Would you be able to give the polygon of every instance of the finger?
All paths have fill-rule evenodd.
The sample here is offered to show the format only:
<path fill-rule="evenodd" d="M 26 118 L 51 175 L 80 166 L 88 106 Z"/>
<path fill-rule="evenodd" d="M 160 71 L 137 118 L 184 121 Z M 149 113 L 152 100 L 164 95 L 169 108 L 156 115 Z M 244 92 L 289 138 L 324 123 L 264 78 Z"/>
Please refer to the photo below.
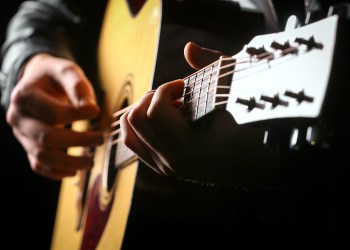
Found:
<path fill-rule="evenodd" d="M 130 125 L 140 139 L 157 154 L 152 155 L 154 162 L 159 166 L 157 166 L 164 174 L 169 175 L 175 171 L 171 167 L 179 161 L 176 152 L 180 152 L 186 145 L 188 137 L 189 127 L 186 120 L 174 104 L 182 96 L 184 85 L 183 80 L 177 80 L 161 86 L 152 94 L 145 95 L 135 106 L 130 112 L 128 116 L 128 121 Z M 170 93 L 166 91 L 171 90 Z M 166 86 L 172 86 L 172 88 Z"/>
<path fill-rule="evenodd" d="M 187 121 L 183 115 L 173 104 L 182 97 L 184 90 L 184 84 L 183 80 L 176 80 L 171 82 L 163 84 L 157 90 L 154 95 L 147 111 L 147 117 L 153 128 L 159 134 L 163 137 L 166 137 L 172 146 L 180 146 L 179 143 L 188 138 L 189 130 L 189 125 Z"/>
<path fill-rule="evenodd" d="M 206 66 L 219 59 L 222 54 L 221 52 L 201 47 L 196 44 L 192 42 L 188 42 L 190 43 L 187 43 L 184 49 L 184 55 L 187 61 L 191 67 L 198 70 Z"/>
<path fill-rule="evenodd" d="M 35 111 L 38 106 L 45 104 L 43 108 L 48 105 L 47 109 L 53 111 L 53 114 L 60 111 L 64 114 L 60 116 L 64 118 L 66 114 L 73 114 L 74 118 L 76 112 L 83 112 L 84 118 L 91 118 L 96 117 L 99 112 L 99 108 L 96 102 L 96 98 L 91 84 L 80 67 L 72 61 L 66 59 L 54 57 L 47 54 L 40 54 L 33 57 L 27 64 L 22 77 L 16 87 L 21 94 L 20 97 L 32 96 L 35 102 L 33 103 L 29 97 L 25 107 L 32 107 L 32 105 L 37 105 L 30 110 Z M 62 97 L 66 97 L 66 99 L 62 101 Z M 42 113 L 37 112 L 37 116 Z M 36 94 L 38 96 L 35 100 Z M 71 110 L 66 110 L 67 108 Z M 46 113 L 47 115 L 51 113 Z"/>
<path fill-rule="evenodd" d="M 169 152 L 169 147 L 167 138 L 160 139 L 158 135 L 148 120 L 147 114 L 147 110 L 155 91 L 147 92 L 139 102 L 135 104 L 133 109 L 128 112 L 127 118 L 127 122 L 130 126 L 142 145 L 145 149 L 148 155 L 146 161 L 151 162 L 149 165 L 155 170 L 159 173 L 159 171 L 163 174 L 167 175 L 173 172 L 173 171 L 163 156 L 163 154 Z M 148 159 L 152 158 L 152 160 Z"/>
<path fill-rule="evenodd" d="M 173 170 L 169 165 L 167 161 L 162 156 L 160 152 L 156 151 L 148 145 L 145 141 L 140 139 L 129 124 L 127 119 L 128 114 L 124 114 L 121 118 L 122 139 L 125 145 L 133 151 L 138 157 L 141 160 L 148 166 L 156 172 L 161 175 L 169 175 L 175 172 Z"/>
<path fill-rule="evenodd" d="M 44 151 L 37 150 L 39 151 L 29 153 L 27 154 L 31 167 L 34 172 L 49 178 L 58 180 L 65 177 L 74 176 L 78 170 L 90 170 L 93 166 L 93 160 L 91 157 L 83 156 L 71 156 L 62 151 Z"/>
<path fill-rule="evenodd" d="M 88 106 L 96 107 L 96 98 L 91 84 L 85 75 L 82 69 L 76 64 L 68 60 L 60 59 L 56 59 L 57 60 L 61 60 L 61 63 L 55 63 L 54 66 L 49 68 L 48 74 L 52 76 L 61 85 L 68 95 L 70 100 L 75 107 L 79 107 Z M 56 60 L 53 57 L 51 60 Z"/>
<path fill-rule="evenodd" d="M 13 132 L 15 136 L 19 141 L 29 156 L 30 154 L 32 160 L 31 165 L 32 169 L 37 172 L 44 168 L 48 169 L 50 168 L 59 170 L 70 171 L 76 171 L 82 169 L 90 169 L 93 165 L 93 160 L 92 156 L 83 154 L 79 155 L 68 155 L 67 151 L 63 150 L 44 148 L 37 145 L 27 138 L 21 135 L 15 128 Z"/>
<path fill-rule="evenodd" d="M 68 128 L 60 127 L 53 127 L 39 121 L 28 116 L 22 115 L 19 120 L 18 118 L 11 121 L 12 126 L 16 129 L 18 137 L 23 137 L 27 138 L 27 141 L 33 142 L 29 145 L 27 145 L 28 151 L 30 147 L 37 146 L 48 148 L 66 149 L 69 147 L 77 146 L 90 147 L 94 147 L 103 144 L 103 136 L 101 132 L 95 131 L 90 131 L 80 132 L 74 131 Z"/>
<path fill-rule="evenodd" d="M 66 171 L 62 170 L 58 170 L 47 167 L 42 167 L 40 168 L 36 167 L 32 167 L 37 165 L 35 165 L 36 160 L 33 155 L 29 154 L 28 153 L 28 158 L 31 168 L 33 171 L 34 172 L 45 177 L 55 180 L 60 180 L 66 177 L 71 177 L 75 175 L 77 171 L 73 170 L 68 170 Z"/>
<path fill-rule="evenodd" d="M 147 115 L 148 108 L 152 100 L 154 92 L 148 92 L 139 100 L 129 112 L 127 116 L 127 121 L 140 140 L 141 140 L 150 148 L 154 151 L 159 151 L 159 148 L 165 148 L 164 143 L 160 140 L 155 132 L 149 123 Z"/>
<path fill-rule="evenodd" d="M 39 89 L 31 90 L 26 89 L 28 88 L 18 88 L 13 91 L 11 98 L 11 102 L 9 107 L 8 116 L 13 116 L 14 114 L 22 112 L 23 113 L 29 114 L 49 124 L 68 124 L 77 120 L 90 119 L 96 116 L 98 112 L 98 108 L 85 107 L 78 109 L 70 104 L 63 102 L 59 100 Z"/>
<path fill-rule="evenodd" d="M 141 160 L 159 174 L 161 174 L 161 172 L 157 169 L 156 165 L 157 165 L 150 153 L 153 150 L 147 146 L 137 135 L 129 124 L 128 119 L 129 112 L 125 112 L 120 118 L 121 133 L 122 139 L 124 144 L 137 155 L 140 160 Z"/>

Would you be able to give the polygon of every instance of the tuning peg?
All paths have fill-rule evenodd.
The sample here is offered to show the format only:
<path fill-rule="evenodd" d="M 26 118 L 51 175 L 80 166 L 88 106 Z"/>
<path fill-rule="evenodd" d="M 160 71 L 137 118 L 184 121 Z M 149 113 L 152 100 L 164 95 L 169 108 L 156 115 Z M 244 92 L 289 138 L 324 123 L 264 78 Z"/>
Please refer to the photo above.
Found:
<path fill-rule="evenodd" d="M 254 108 L 263 109 L 265 108 L 265 105 L 261 103 L 258 103 L 255 99 L 255 97 L 251 97 L 250 99 L 246 99 L 238 98 L 236 99 L 236 103 L 237 103 L 247 106 L 247 108 L 248 112 L 252 111 Z"/>
<path fill-rule="evenodd" d="M 275 132 L 274 132 L 272 128 L 269 128 L 265 130 L 264 134 L 263 143 L 266 148 L 272 150 L 276 149 L 278 144 L 278 138 Z"/>
<path fill-rule="evenodd" d="M 316 124 L 318 125 L 309 126 L 306 128 L 293 128 L 291 134 L 290 141 L 289 145 L 290 149 L 299 150 L 303 147 L 316 147 L 326 149 L 331 147 L 331 141 L 332 137 L 331 132 L 327 127 L 321 124 Z"/>
<path fill-rule="evenodd" d="M 297 128 L 293 128 L 291 132 L 290 140 L 289 144 L 289 148 L 295 150 L 300 150 L 302 146 L 305 142 L 305 132 L 303 129 Z"/>
<path fill-rule="evenodd" d="M 304 90 L 298 92 L 298 93 L 287 90 L 288 91 L 285 91 L 284 95 L 295 99 L 299 104 L 305 101 L 306 102 L 313 102 L 314 98 L 310 96 L 305 95 Z"/>
<path fill-rule="evenodd" d="M 272 97 L 264 95 L 261 95 L 260 99 L 267 102 L 271 103 L 272 106 L 270 107 L 273 109 L 279 105 L 287 107 L 288 106 L 288 102 L 281 99 L 278 95 L 279 94 L 276 94 Z"/>
<path fill-rule="evenodd" d="M 306 25 L 321 19 L 324 18 L 324 14 L 322 10 L 321 6 L 318 1 L 312 0 L 304 0 L 305 4 L 306 16 L 304 24 Z"/>
<path fill-rule="evenodd" d="M 324 148 L 329 148 L 330 146 L 330 134 L 328 129 L 323 126 L 317 125 L 315 126 L 310 126 L 307 128 L 306 137 L 306 141 L 307 141 L 309 145 Z"/>
<path fill-rule="evenodd" d="M 348 20 L 349 18 L 350 20 L 350 4 L 345 2 L 340 2 L 334 5 L 329 6 L 329 7 L 328 11 L 327 16 L 335 15 L 336 14 L 340 16 L 340 17 Z"/>

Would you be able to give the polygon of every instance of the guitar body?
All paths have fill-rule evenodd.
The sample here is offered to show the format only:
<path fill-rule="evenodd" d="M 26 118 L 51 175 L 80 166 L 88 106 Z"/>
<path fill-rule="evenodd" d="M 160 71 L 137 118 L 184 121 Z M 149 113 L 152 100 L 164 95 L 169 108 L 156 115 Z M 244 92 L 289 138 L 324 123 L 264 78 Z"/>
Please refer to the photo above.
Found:
<path fill-rule="evenodd" d="M 85 208 L 80 216 L 78 206 L 80 193 L 79 184 L 82 180 L 80 174 L 76 177 L 63 179 L 55 225 L 54 235 L 52 245 L 52 249 L 81 249 L 110 249 L 120 249 L 127 221 L 129 210 L 131 205 L 133 189 L 138 166 L 138 162 L 134 161 L 129 166 L 119 169 L 113 189 L 107 190 L 101 183 L 106 157 L 108 138 L 110 131 L 111 114 L 125 107 L 126 103 L 130 104 L 137 100 L 152 87 L 152 82 L 158 45 L 161 19 L 161 1 L 147 1 L 137 15 L 133 17 L 126 1 L 109 1 L 106 12 L 104 24 L 101 34 L 99 52 L 99 64 L 101 79 L 105 93 L 104 108 L 100 126 L 104 128 L 107 142 L 95 150 L 95 165 L 90 175 L 90 179 L 87 191 L 88 203 L 82 204 Z M 106 215 L 103 222 L 98 227 L 96 221 L 86 221 L 90 216 L 89 212 L 99 217 Z M 105 205 L 105 209 L 100 207 L 100 197 L 102 193 L 111 196 Z M 87 129 L 86 124 L 82 123 L 72 124 L 77 129 Z M 82 224 L 80 229 L 76 230 L 78 220 L 82 215 Z M 72 154 L 79 153 L 79 149 L 72 149 Z"/>
<path fill-rule="evenodd" d="M 128 161 L 121 167 L 115 167 L 115 151 L 110 135 L 113 131 L 110 125 L 114 122 L 112 115 L 137 101 L 143 94 L 161 83 L 185 76 L 192 72 L 182 56 L 184 44 L 188 41 L 198 42 L 203 45 L 230 53 L 241 48 L 241 42 L 232 43 L 234 34 L 214 25 L 219 22 L 233 24 L 239 19 L 248 19 L 252 27 L 247 30 L 237 27 L 243 40 L 260 31 L 262 27 L 262 15 L 258 13 L 242 14 L 237 6 L 232 3 L 220 6 L 195 1 L 185 4 L 180 1 L 168 1 L 154 0 L 142 1 L 110 0 L 106 9 L 99 45 L 99 73 L 104 92 L 103 111 L 98 127 L 105 132 L 105 143 L 92 151 L 95 155 L 95 166 L 90 173 L 79 173 L 76 177 L 63 179 L 61 188 L 51 246 L 53 250 L 68 249 L 130 249 L 143 244 L 156 247 L 156 242 L 161 245 L 170 239 L 174 233 L 179 237 L 185 237 L 178 242 L 185 242 L 194 237 L 198 240 L 203 237 L 202 232 L 220 234 L 227 222 L 224 214 L 229 215 L 231 207 L 230 191 L 216 190 L 159 176 L 137 160 Z M 73 123 L 73 129 L 80 130 L 90 129 L 91 124 L 87 121 Z M 173 31 L 183 33 L 184 27 L 190 27 L 186 37 L 170 35 Z M 69 153 L 77 155 L 86 153 L 86 149 L 72 148 Z M 198 3 L 202 4 L 201 13 L 195 10 Z M 205 230 L 205 226 L 223 228 Z M 191 232 L 198 230 L 196 238 Z M 210 219 L 206 218 L 208 214 L 214 215 Z M 181 58 L 174 63 L 174 58 Z M 165 239 L 160 241 L 157 237 Z"/>

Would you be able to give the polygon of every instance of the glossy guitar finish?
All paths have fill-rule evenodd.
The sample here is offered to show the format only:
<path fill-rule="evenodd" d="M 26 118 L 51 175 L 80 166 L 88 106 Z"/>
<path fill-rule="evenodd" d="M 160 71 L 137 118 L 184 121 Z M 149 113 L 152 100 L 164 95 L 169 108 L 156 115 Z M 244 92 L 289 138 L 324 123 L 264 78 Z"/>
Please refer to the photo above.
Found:
<path fill-rule="evenodd" d="M 133 18 L 127 1 L 109 1 L 100 40 L 99 55 L 99 65 L 101 81 L 106 92 L 104 103 L 105 103 L 103 118 L 100 126 L 105 130 L 106 143 L 95 150 L 95 165 L 90 175 L 90 180 L 86 195 L 90 198 L 87 204 L 80 204 L 85 207 L 81 214 L 76 205 L 80 206 L 78 197 L 81 195 L 76 183 L 82 181 L 79 176 L 75 178 L 68 178 L 63 181 L 60 196 L 58 211 L 56 218 L 54 237 L 52 245 L 53 249 L 100 249 L 120 249 L 128 217 L 137 169 L 139 162 L 135 161 L 127 167 L 119 169 L 112 186 L 107 186 L 106 179 L 102 178 L 104 167 L 108 166 L 109 155 L 108 146 L 110 135 L 111 114 L 140 98 L 144 93 L 152 87 L 153 74 L 157 52 L 161 19 L 161 2 L 156 0 L 146 1 L 140 12 Z M 76 230 L 77 219 L 82 216 L 82 229 Z M 81 129 L 82 125 L 76 122 L 75 126 Z M 71 153 L 82 153 L 77 149 L 71 149 L 79 151 Z M 113 14 L 118 10 L 118 15 Z"/>

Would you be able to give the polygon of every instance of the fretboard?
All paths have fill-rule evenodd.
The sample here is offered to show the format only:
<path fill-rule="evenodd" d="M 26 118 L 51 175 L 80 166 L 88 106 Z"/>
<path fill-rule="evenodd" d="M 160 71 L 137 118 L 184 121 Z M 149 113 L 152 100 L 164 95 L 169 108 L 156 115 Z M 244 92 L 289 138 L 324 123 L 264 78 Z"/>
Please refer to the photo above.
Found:
<path fill-rule="evenodd" d="M 183 79 L 185 83 L 183 102 L 181 109 L 185 116 L 192 122 L 196 121 L 212 111 L 219 109 L 225 109 L 226 105 L 227 95 L 229 92 L 232 79 L 232 72 L 234 68 L 234 61 L 232 57 L 221 57 L 219 60 Z"/>

